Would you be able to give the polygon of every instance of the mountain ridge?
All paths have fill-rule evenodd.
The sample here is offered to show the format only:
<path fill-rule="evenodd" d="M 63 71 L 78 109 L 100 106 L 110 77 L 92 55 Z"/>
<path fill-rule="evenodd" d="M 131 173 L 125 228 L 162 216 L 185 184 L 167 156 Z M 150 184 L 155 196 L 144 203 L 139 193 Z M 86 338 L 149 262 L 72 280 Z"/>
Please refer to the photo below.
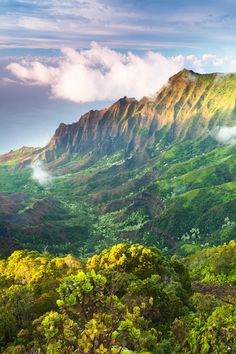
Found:
<path fill-rule="evenodd" d="M 181 141 L 187 139 L 196 138 L 207 133 L 218 124 L 236 124 L 236 106 L 235 102 L 236 92 L 236 74 L 221 74 L 217 73 L 207 74 L 201 74 L 185 69 L 171 77 L 165 85 L 153 97 L 144 97 L 139 100 L 125 97 L 121 98 L 110 106 L 100 110 L 91 110 L 83 115 L 79 120 L 70 124 L 61 123 L 56 130 L 48 144 L 43 148 L 32 149 L 33 159 L 40 159 L 46 162 L 50 162 L 67 156 L 76 153 L 86 153 L 91 152 L 102 155 L 111 154 L 125 147 L 127 154 L 137 151 L 144 151 L 146 147 L 160 142 L 171 143 L 176 140 Z M 26 161 L 30 154 L 27 150 L 26 157 Z M 8 154 L 4 154 L 1 158 L 7 158 Z"/>
<path fill-rule="evenodd" d="M 235 179 L 236 163 L 236 146 L 220 144 L 209 132 L 219 126 L 234 126 L 236 121 L 235 107 L 236 89 L 236 74 L 209 74 L 201 75 L 184 70 L 172 77 L 166 85 L 154 96 L 150 98 L 145 97 L 140 100 L 124 97 L 105 109 L 86 113 L 79 121 L 69 125 L 61 124 L 47 146 L 39 149 L 23 149 L 9 154 L 0 160 L 0 191 L 4 193 L 5 206 L 0 205 L 0 225 L 6 226 L 9 235 L 20 243 L 21 247 L 42 249 L 46 247 L 54 253 L 77 252 L 85 247 L 91 252 L 121 241 L 134 241 L 157 246 L 171 253 L 173 249 L 185 254 L 209 243 L 214 246 L 219 240 L 228 242 L 236 230 L 236 222 L 234 218 L 236 207 Z M 42 159 L 41 169 L 51 177 L 48 183 L 42 185 L 32 171 L 34 167 L 33 161 Z M 17 216 L 11 214 L 12 201 L 20 191 L 23 200 L 16 203 Z M 191 229 L 199 229 L 200 238 L 196 240 L 191 238 Z M 7 207 L 10 212 L 7 218 L 5 211 Z M 230 222 L 223 226 L 228 217 Z M 185 238 L 189 240 L 186 246 Z"/>
<path fill-rule="evenodd" d="M 171 77 L 168 81 L 156 94 L 155 100 L 144 97 L 139 101 L 133 98 L 123 97 L 109 107 L 99 110 L 92 110 L 82 115 L 79 121 L 68 125 L 61 123 L 47 146 L 42 151 L 39 157 L 48 162 L 67 154 L 94 151 L 100 154 L 111 154 L 127 146 L 127 153 L 143 150 L 148 146 L 163 140 L 168 144 L 176 140 L 181 141 L 187 139 L 196 138 L 206 133 L 220 122 L 222 124 L 234 124 L 236 120 L 235 106 L 236 86 L 236 74 L 199 74 L 191 71 L 184 70 Z"/>

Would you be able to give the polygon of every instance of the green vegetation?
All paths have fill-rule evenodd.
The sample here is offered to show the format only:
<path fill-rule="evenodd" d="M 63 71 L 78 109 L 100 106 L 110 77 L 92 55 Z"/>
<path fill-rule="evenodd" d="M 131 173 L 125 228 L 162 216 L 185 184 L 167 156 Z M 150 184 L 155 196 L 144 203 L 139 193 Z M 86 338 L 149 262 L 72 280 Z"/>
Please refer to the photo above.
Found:
<path fill-rule="evenodd" d="M 15 251 L 9 258 L 0 261 L 0 347 L 3 354 L 18 353 L 86 353 L 90 354 L 97 353 L 184 353 L 189 354 L 234 353 L 236 349 L 235 294 L 236 242 L 232 241 L 227 245 L 207 249 L 181 260 L 174 257 L 169 261 L 154 247 L 148 248 L 138 244 L 119 244 L 96 255 L 83 262 L 71 256 L 53 258 L 48 254 L 41 254 L 35 251 Z"/>
<path fill-rule="evenodd" d="M 43 353 L 48 354 L 94 353 L 121 354 L 135 353 L 172 354 L 219 354 L 236 352 L 235 301 L 236 290 L 235 255 L 236 212 L 236 144 L 220 145 L 209 132 L 219 125 L 234 126 L 236 118 L 235 101 L 236 75 L 198 75 L 184 70 L 172 78 L 153 100 L 131 101 L 125 98 L 105 110 L 98 112 L 92 111 L 77 123 L 68 126 L 62 124 L 47 147 L 40 149 L 24 148 L 0 156 L 0 296 L 0 347 L 3 354 Z M 50 181 L 43 185 L 32 179 L 31 163 L 40 156 L 43 160 L 44 167 L 50 171 Z"/>
<path fill-rule="evenodd" d="M 79 257 L 85 257 L 120 242 L 140 242 L 148 246 L 155 245 L 169 255 L 175 253 L 185 256 L 208 246 L 228 242 L 234 237 L 236 230 L 235 218 L 236 212 L 235 176 L 236 170 L 236 145 L 220 146 L 210 137 L 167 145 L 158 143 L 148 148 L 152 157 L 140 165 L 132 160 L 135 156 L 125 157 L 125 151 L 121 150 L 115 154 L 99 157 L 89 165 L 76 171 L 77 163 L 86 156 L 75 154 L 67 162 L 52 168 L 53 180 L 48 185 L 42 186 L 32 180 L 30 168 L 19 168 L 0 163 L 0 190 L 10 196 L 19 193 L 24 197 L 17 209 L 17 218 L 4 212 L 4 205 L 0 206 L 0 224 L 8 229 L 11 237 L 19 242 L 23 248 L 36 249 L 41 252 L 46 249 L 52 254 L 61 255 L 70 252 Z M 199 237 L 194 240 L 183 238 L 193 229 L 199 229 Z M 224 227 L 226 218 L 230 222 Z M 39 200 L 42 206 L 39 212 Z"/>

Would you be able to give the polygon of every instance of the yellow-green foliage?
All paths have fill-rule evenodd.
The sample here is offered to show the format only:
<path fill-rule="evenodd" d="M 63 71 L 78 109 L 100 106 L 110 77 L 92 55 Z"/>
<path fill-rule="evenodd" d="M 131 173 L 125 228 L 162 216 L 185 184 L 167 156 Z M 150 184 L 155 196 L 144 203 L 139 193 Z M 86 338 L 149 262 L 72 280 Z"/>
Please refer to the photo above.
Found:
<path fill-rule="evenodd" d="M 191 256 L 186 260 L 191 272 L 191 276 L 195 279 L 198 279 L 206 283 L 227 283 L 236 284 L 236 241 L 232 239 L 228 244 L 224 244 L 220 246 L 205 249 L 200 252 L 196 254 Z"/>
<path fill-rule="evenodd" d="M 70 256 L 62 258 L 53 258 L 49 255 L 26 251 L 16 251 L 8 259 L 0 261 L 0 345 L 3 353 L 45 353 L 60 354 L 85 353 L 89 354 L 162 353 L 208 354 L 213 353 L 234 353 L 236 348 L 235 305 L 232 294 L 232 273 L 235 268 L 235 241 L 231 241 L 228 245 L 206 250 L 185 260 L 190 268 L 196 290 L 192 297 L 188 272 L 184 265 L 175 257 L 169 260 L 162 256 L 159 250 L 136 244 L 118 244 L 89 259 L 85 264 Z M 211 288 L 201 288 L 206 282 L 206 268 L 216 277 L 211 277 Z M 227 295 L 222 291 L 227 287 Z M 214 278 L 217 283 L 213 283 Z"/>
<path fill-rule="evenodd" d="M 37 252 L 19 251 L 14 252 L 8 259 L 0 261 L 1 285 L 0 310 L 5 308 L 7 315 L 1 310 L 0 340 L 1 346 L 7 346 L 5 353 L 15 353 L 20 347 L 23 352 L 28 352 L 33 349 L 43 352 L 52 353 L 72 353 L 78 351 L 82 353 L 120 353 L 126 350 L 133 352 L 155 352 L 159 344 L 162 331 L 170 325 L 175 316 L 183 315 L 187 309 L 190 292 L 187 273 L 183 265 L 176 261 L 172 262 L 165 259 L 157 249 L 136 245 L 119 244 L 93 257 L 84 265 L 79 261 L 70 256 L 63 258 L 53 258 L 48 255 L 42 255 Z M 15 345 L 8 344 L 15 340 Z"/>

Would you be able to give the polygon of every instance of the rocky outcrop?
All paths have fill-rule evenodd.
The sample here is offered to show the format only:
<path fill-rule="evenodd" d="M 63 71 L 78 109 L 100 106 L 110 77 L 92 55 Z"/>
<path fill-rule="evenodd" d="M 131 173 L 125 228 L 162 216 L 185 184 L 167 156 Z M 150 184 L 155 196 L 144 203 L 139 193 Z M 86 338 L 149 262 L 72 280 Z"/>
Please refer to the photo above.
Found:
<path fill-rule="evenodd" d="M 163 139 L 167 142 L 200 136 L 219 123 L 232 124 L 236 121 L 235 107 L 236 91 L 236 74 L 227 75 L 213 74 L 200 75 L 191 71 L 184 70 L 169 79 L 168 83 L 153 97 L 145 97 L 139 101 L 125 97 L 119 100 L 111 106 L 102 110 L 91 111 L 82 116 L 78 122 L 68 125 L 61 123 L 49 143 L 41 153 L 41 159 L 51 161 L 67 154 L 92 151 L 102 154 L 110 154 L 120 149 L 125 149 L 128 153 L 132 151 L 143 151 L 145 147 Z"/>

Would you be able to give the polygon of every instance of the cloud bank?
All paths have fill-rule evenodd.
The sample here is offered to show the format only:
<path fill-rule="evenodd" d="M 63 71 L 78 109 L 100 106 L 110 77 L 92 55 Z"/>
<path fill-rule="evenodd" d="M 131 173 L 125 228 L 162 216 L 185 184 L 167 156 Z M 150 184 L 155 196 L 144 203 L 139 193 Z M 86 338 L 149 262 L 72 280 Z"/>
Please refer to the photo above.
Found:
<path fill-rule="evenodd" d="M 148 52 L 142 57 L 129 52 L 128 54 L 123 54 L 93 42 L 90 49 L 78 52 L 70 48 L 62 48 L 63 55 L 56 66 L 35 61 L 28 61 L 24 60 L 19 63 L 11 63 L 6 67 L 10 72 L 24 83 L 32 85 L 44 85 L 50 87 L 52 97 L 69 100 L 75 102 L 88 102 L 93 101 L 112 100 L 125 96 L 140 98 L 143 96 L 155 93 L 161 86 L 165 84 L 169 77 L 177 72 L 182 68 L 180 64 L 172 58 L 168 58 L 158 53 Z"/>
<path fill-rule="evenodd" d="M 47 62 L 42 58 L 37 58 L 23 59 L 10 64 L 6 67 L 12 75 L 26 85 L 40 85 L 49 87 L 53 98 L 63 99 L 78 103 L 83 103 L 95 101 L 114 100 L 124 96 L 139 98 L 152 95 L 156 92 L 167 82 L 168 78 L 184 68 L 188 68 L 201 73 L 208 72 L 210 68 L 214 68 L 214 71 L 222 70 L 223 66 L 230 64 L 229 58 L 221 57 L 211 54 L 204 54 L 200 56 L 190 55 L 180 55 L 168 57 L 156 52 L 150 51 L 146 52 L 143 56 L 129 52 L 125 54 L 100 45 L 92 41 L 90 49 L 82 50 L 78 52 L 74 49 L 66 47 L 61 48 L 62 56 L 58 58 L 47 58 Z"/>
<path fill-rule="evenodd" d="M 37 160 L 31 164 L 32 174 L 32 179 L 39 183 L 40 185 L 44 186 L 48 184 L 52 179 L 52 177 L 45 169 L 41 161 Z"/>
<path fill-rule="evenodd" d="M 231 127 L 223 126 L 224 127 L 219 127 L 215 129 L 210 133 L 212 137 L 220 143 L 223 144 L 231 144 L 236 143 L 236 126 Z"/>

